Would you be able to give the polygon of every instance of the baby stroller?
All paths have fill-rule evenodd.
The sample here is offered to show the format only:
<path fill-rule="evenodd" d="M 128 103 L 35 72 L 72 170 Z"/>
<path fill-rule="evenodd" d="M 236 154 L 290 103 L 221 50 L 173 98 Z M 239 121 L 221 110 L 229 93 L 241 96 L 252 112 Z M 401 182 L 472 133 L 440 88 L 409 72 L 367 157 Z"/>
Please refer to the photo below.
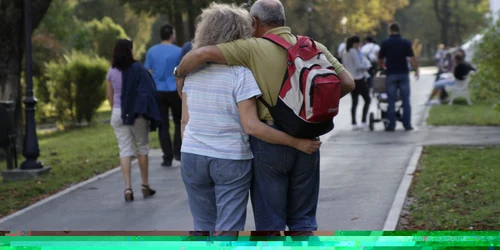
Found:
<path fill-rule="evenodd" d="M 377 112 L 370 112 L 369 117 L 369 127 L 370 131 L 374 131 L 375 123 L 383 122 L 384 128 L 388 128 L 389 122 L 387 113 L 388 105 L 388 97 L 386 91 L 386 76 L 380 73 L 374 77 L 373 82 L 373 93 L 377 101 Z M 403 112 L 402 107 L 402 103 L 399 92 L 396 103 L 396 120 L 402 123 L 402 117 L 403 119 L 402 112 Z"/>

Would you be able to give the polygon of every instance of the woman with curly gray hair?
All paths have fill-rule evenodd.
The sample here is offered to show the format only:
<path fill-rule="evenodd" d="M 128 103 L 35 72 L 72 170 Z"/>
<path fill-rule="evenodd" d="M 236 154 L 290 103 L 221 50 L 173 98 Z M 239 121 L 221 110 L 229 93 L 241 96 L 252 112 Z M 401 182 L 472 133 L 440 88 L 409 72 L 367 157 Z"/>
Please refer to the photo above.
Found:
<path fill-rule="evenodd" d="M 182 155 L 182 176 L 189 199 L 189 204 L 194 220 L 194 230 L 200 232 L 215 231 L 224 233 L 218 235 L 233 235 L 238 231 L 244 231 L 248 198 L 252 175 L 252 162 L 253 156 L 249 141 L 249 134 L 269 143 L 286 145 L 310 154 L 316 151 L 320 144 L 315 148 L 310 147 L 311 140 L 294 138 L 259 121 L 257 114 L 256 99 L 261 92 L 251 71 L 243 67 L 233 67 L 217 64 L 210 64 L 202 69 L 187 77 L 182 92 L 182 132 L 183 136 Z M 252 39 L 252 19 L 247 10 L 234 5 L 214 4 L 202 12 L 200 21 L 197 26 L 193 43 L 193 48 L 223 43 L 245 38 Z"/>

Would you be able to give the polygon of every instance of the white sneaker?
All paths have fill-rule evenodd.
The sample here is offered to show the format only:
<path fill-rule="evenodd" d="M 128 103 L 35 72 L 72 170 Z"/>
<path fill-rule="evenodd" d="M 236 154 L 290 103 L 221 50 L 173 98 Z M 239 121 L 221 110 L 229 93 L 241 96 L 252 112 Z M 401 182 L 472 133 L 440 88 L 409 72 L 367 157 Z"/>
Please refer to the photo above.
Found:
<path fill-rule="evenodd" d="M 352 130 L 355 131 L 360 130 L 360 128 L 357 124 L 353 124 L 355 125 L 352 125 Z"/>
<path fill-rule="evenodd" d="M 366 123 L 362 123 L 361 127 L 363 130 L 367 130 L 369 127 L 370 126 Z"/>

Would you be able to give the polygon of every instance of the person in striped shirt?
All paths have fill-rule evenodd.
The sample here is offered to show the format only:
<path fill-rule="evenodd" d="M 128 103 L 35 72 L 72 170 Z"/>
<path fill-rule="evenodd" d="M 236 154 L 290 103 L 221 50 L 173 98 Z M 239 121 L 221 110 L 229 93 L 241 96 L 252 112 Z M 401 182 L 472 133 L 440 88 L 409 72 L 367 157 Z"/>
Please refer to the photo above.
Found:
<path fill-rule="evenodd" d="M 322 144 L 316 140 L 294 138 L 261 122 L 257 114 L 256 98 L 262 94 L 251 71 L 244 67 L 232 67 L 221 64 L 209 64 L 186 78 L 182 94 L 182 128 L 183 142 L 181 150 L 183 160 L 181 170 L 183 179 L 189 199 L 189 204 L 194 220 L 194 230 L 198 232 L 217 231 L 221 235 L 234 235 L 244 230 L 249 191 L 252 177 L 252 162 L 253 156 L 249 140 L 249 134 L 268 143 L 286 145 L 312 155 Z M 247 10 L 234 5 L 212 4 L 209 8 L 202 10 L 201 21 L 197 26 L 192 49 L 250 37 L 252 33 L 252 20 Z"/>

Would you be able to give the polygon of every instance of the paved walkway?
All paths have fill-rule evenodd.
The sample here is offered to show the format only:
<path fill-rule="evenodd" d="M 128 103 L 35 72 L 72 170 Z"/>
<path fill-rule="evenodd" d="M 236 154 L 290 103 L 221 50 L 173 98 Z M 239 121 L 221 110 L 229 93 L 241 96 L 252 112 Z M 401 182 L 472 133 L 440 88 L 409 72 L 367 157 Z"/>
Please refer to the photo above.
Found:
<path fill-rule="evenodd" d="M 454 144 L 471 145 L 500 144 L 500 128 L 442 127 L 427 128 L 423 124 L 427 107 L 423 105 L 430 91 L 434 77 L 431 71 L 424 71 L 425 75 L 420 80 L 412 82 L 413 120 L 417 131 L 410 132 L 398 131 L 394 133 L 384 133 L 382 124 L 378 124 L 376 132 L 351 131 L 350 120 L 350 98 L 346 97 L 341 102 L 341 112 L 337 118 L 335 131 L 321 139 L 325 142 L 321 152 L 321 186 L 318 216 L 319 230 L 382 230 L 396 193 L 411 156 L 417 146 L 431 144 Z M 180 175 L 180 165 L 177 161 L 172 168 L 160 168 L 160 151 L 153 151 L 151 155 L 151 185 L 159 191 L 155 197 L 144 201 L 140 195 L 140 186 L 138 168 L 133 169 L 134 186 L 137 198 L 133 203 L 123 203 L 123 182 L 121 173 L 117 172 L 54 199 L 44 204 L 5 221 L 0 221 L 0 230 L 27 229 L 36 230 L 192 230 L 192 221 L 184 188 Z M 246 230 L 254 230 L 252 210 L 249 204 Z M 398 123 L 398 129 L 402 130 L 402 125 Z"/>

